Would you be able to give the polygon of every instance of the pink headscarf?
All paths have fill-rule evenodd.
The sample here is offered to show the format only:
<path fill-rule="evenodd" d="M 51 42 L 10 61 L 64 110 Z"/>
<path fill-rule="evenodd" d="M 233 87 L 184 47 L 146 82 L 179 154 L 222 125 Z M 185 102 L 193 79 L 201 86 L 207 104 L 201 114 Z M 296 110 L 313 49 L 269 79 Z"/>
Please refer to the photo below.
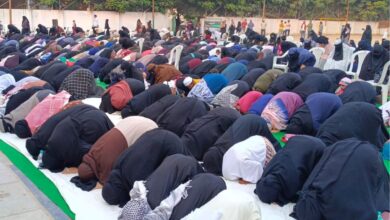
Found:
<path fill-rule="evenodd" d="M 288 112 L 288 116 L 290 119 L 293 114 L 294 114 L 296 110 L 304 104 L 302 99 L 298 94 L 291 92 L 280 92 L 272 98 L 270 102 L 271 102 L 274 100 L 280 99 L 284 104 Z"/>
<path fill-rule="evenodd" d="M 243 114 L 247 113 L 254 102 L 258 99 L 263 95 L 261 92 L 255 91 L 251 91 L 247 93 L 242 97 L 240 98 L 236 104 L 236 109 L 240 111 Z"/>
<path fill-rule="evenodd" d="M 28 125 L 31 132 L 31 134 L 35 134 L 42 124 L 49 118 L 60 111 L 68 102 L 71 96 L 68 92 L 64 91 L 61 91 L 61 92 L 55 95 L 49 94 L 44 100 L 34 107 L 31 111 L 26 117 L 25 119 Z"/>

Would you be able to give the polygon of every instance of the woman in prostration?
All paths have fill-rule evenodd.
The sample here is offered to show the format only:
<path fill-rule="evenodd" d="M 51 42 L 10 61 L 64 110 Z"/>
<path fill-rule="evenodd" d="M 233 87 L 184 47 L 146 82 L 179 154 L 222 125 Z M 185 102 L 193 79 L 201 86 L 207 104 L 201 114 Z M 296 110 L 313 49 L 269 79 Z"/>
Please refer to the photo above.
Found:
<path fill-rule="evenodd" d="M 250 114 L 242 116 L 236 120 L 222 136 L 215 142 L 214 146 L 208 149 L 203 158 L 204 166 L 207 172 L 213 173 L 217 175 L 222 175 L 222 170 L 223 156 L 233 145 L 246 139 L 254 135 L 260 135 L 268 139 L 273 145 L 276 151 L 279 150 L 280 146 L 278 142 L 272 135 L 266 124 L 265 120 L 259 116 Z"/>
<path fill-rule="evenodd" d="M 87 182 L 92 180 L 97 181 L 104 185 L 107 180 L 116 160 L 126 149 L 131 147 L 135 141 L 145 133 L 158 127 L 156 123 L 149 119 L 139 116 L 133 116 L 124 119 L 117 123 L 116 126 L 99 138 L 86 155 L 84 155 L 82 162 L 78 168 L 78 172 L 81 182 Z"/>

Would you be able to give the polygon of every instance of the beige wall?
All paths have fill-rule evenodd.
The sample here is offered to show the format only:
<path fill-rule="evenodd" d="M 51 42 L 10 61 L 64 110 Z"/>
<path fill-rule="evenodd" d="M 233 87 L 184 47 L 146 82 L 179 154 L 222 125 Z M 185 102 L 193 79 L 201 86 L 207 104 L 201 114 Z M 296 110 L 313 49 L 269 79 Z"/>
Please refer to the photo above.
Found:
<path fill-rule="evenodd" d="M 137 19 L 141 19 L 144 24 L 148 21 L 152 19 L 152 13 L 133 12 L 119 13 L 118 12 L 102 11 L 93 12 L 89 11 L 74 11 L 68 10 L 64 11 L 56 10 L 38 10 L 16 9 L 12 9 L 12 16 L 13 24 L 20 28 L 21 28 L 22 16 L 26 16 L 30 21 L 31 27 L 35 29 L 39 23 L 49 27 L 52 25 L 52 19 L 58 19 L 59 26 L 66 27 L 72 27 L 72 21 L 75 20 L 78 26 L 82 27 L 85 30 L 91 29 L 93 15 L 97 14 L 99 21 L 99 26 L 104 27 L 105 19 L 109 19 L 110 26 L 112 30 L 118 30 L 121 26 L 125 26 L 131 30 L 135 30 L 136 23 Z M 171 26 L 171 19 L 165 15 L 160 13 L 155 13 L 155 26 L 157 29 L 166 28 Z M 3 24 L 9 24 L 9 15 L 7 9 L 0 9 L 0 19 Z"/>

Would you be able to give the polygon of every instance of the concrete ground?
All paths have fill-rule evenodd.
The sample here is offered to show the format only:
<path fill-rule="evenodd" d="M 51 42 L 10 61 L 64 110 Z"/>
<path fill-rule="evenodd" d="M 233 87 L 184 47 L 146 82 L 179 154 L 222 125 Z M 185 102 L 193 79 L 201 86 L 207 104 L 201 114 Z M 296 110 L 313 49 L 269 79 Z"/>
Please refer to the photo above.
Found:
<path fill-rule="evenodd" d="M 35 185 L 30 182 L 8 159 L 1 151 L 0 153 L 0 220 L 14 220 L 37 219 L 41 220 L 64 219 L 69 219 L 62 211 L 43 194 L 37 189 Z"/>

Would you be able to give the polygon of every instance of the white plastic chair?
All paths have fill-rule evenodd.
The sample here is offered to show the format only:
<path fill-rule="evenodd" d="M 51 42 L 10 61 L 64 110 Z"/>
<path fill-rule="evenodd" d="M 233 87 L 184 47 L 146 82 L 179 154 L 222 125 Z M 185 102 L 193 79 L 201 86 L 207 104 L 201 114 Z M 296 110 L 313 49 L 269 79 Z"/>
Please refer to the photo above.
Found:
<path fill-rule="evenodd" d="M 387 73 L 388 70 L 390 66 L 390 61 L 388 61 L 384 66 L 383 70 L 382 71 L 380 79 L 376 84 L 374 81 L 375 80 L 366 81 L 375 87 L 381 87 L 382 103 L 383 104 L 387 102 L 389 89 L 390 85 L 390 79 L 385 85 L 384 83 Z"/>
<path fill-rule="evenodd" d="M 140 51 L 139 49 L 139 52 L 142 53 L 143 46 L 145 39 L 144 38 L 140 38 L 135 41 L 138 43 Z"/>
<path fill-rule="evenodd" d="M 170 53 L 169 65 L 170 64 L 172 65 L 174 62 L 176 69 L 179 69 L 179 65 L 181 54 L 183 50 L 183 46 L 182 45 L 178 45 L 172 49 Z M 173 60 L 174 58 L 175 56 L 175 60 Z"/>
<path fill-rule="evenodd" d="M 247 38 L 248 37 L 244 34 L 242 34 L 238 37 L 240 37 L 240 44 L 243 44 L 244 42 Z"/>
<path fill-rule="evenodd" d="M 287 57 L 288 53 L 288 51 L 286 52 L 281 56 L 274 56 L 273 61 L 273 69 L 280 69 L 284 71 L 285 73 L 288 72 L 288 60 L 287 63 L 283 64 L 279 64 L 277 63 L 278 59 L 281 59 Z"/>
<path fill-rule="evenodd" d="M 314 67 L 319 67 L 321 56 L 325 53 L 325 49 L 320 47 L 313 47 L 315 48 L 311 48 L 309 51 L 314 55 L 316 59 L 316 63 L 315 63 Z"/>
<path fill-rule="evenodd" d="M 363 63 L 366 57 L 369 53 L 371 51 L 363 50 L 354 53 L 351 58 L 351 62 L 347 72 L 345 73 L 354 77 L 352 78 L 356 80 L 359 78 L 359 77 L 362 66 Z M 353 72 L 353 63 L 356 57 L 358 58 L 358 66 L 356 72 Z"/>

